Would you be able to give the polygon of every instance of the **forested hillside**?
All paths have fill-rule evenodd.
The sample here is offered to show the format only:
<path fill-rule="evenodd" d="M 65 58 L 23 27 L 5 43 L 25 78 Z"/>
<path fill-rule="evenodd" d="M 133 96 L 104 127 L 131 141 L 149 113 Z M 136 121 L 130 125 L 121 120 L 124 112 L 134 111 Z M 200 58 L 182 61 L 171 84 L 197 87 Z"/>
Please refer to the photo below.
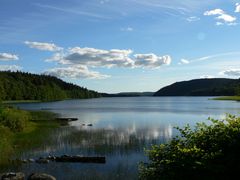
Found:
<path fill-rule="evenodd" d="M 177 82 L 171 85 L 165 87 L 161 89 L 154 94 L 154 96 L 231 96 L 240 95 L 240 79 L 234 79 L 218 78 L 215 78 L 211 79 L 198 79 L 187 81 Z"/>
<path fill-rule="evenodd" d="M 70 98 L 90 98 L 99 97 L 100 95 L 99 93 L 87 89 L 70 83 L 67 83 L 55 77 L 51 76 L 43 75 L 39 75 L 22 72 L 13 72 L 5 71 L 0 73 L 0 100 L 39 100 L 43 101 L 60 100 Z"/>

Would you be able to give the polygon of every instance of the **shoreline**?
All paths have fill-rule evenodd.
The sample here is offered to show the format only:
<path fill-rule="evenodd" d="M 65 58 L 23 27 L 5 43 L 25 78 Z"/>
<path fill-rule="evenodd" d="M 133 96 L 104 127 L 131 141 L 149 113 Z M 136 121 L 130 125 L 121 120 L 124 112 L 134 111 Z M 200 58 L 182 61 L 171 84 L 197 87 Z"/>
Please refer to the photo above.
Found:
<path fill-rule="evenodd" d="M 4 169 L 4 167 L 7 167 L 12 165 L 9 163 L 9 159 L 15 155 L 21 154 L 23 152 L 30 148 L 39 147 L 48 135 L 50 135 L 54 129 L 59 127 L 60 123 L 54 119 L 58 116 L 58 115 L 54 113 L 41 111 L 28 111 L 18 110 L 14 109 L 15 112 L 24 112 L 28 114 L 31 119 L 27 120 L 24 129 L 20 131 L 15 131 L 4 125 L 0 122 L 0 128 L 1 132 L 0 139 L 1 139 L 0 146 L 0 169 Z"/>
<path fill-rule="evenodd" d="M 240 96 L 223 96 L 221 97 L 213 98 L 210 100 L 218 100 L 231 101 L 240 101 Z"/>

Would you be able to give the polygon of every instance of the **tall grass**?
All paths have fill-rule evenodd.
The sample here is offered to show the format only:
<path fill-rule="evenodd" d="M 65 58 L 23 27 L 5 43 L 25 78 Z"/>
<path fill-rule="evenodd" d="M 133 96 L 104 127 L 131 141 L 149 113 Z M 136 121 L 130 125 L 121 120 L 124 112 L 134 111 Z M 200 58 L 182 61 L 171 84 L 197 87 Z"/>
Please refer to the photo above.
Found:
<path fill-rule="evenodd" d="M 45 141 L 46 137 L 52 130 L 52 128 L 58 127 L 58 122 L 54 121 L 56 114 L 48 112 L 36 112 L 32 111 L 32 112 L 15 109 L 14 108 L 0 107 L 0 166 L 6 163 L 10 156 L 26 150 L 30 148 L 35 148 L 41 145 L 42 142 Z"/>

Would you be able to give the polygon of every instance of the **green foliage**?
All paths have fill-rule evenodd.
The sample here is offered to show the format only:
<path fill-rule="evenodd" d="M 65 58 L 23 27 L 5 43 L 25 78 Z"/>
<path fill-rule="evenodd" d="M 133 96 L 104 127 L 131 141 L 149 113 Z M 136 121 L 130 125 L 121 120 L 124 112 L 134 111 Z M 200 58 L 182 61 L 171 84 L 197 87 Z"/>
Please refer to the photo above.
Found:
<path fill-rule="evenodd" d="M 14 72 L 6 71 L 4 72 L 0 72 L 0 100 L 6 101 L 11 100 L 36 100 L 47 101 L 67 99 L 76 98 L 74 99 L 81 98 L 91 98 L 100 97 L 100 94 L 94 91 L 89 90 L 85 88 L 69 83 L 67 83 L 55 77 L 51 76 L 43 75 L 39 75 L 21 72 Z"/>
<path fill-rule="evenodd" d="M 232 177 L 238 174 L 240 167 L 239 158 L 240 160 L 240 118 L 232 115 L 227 115 L 225 120 L 219 121 L 221 120 L 208 119 L 211 121 L 211 125 L 207 125 L 204 123 L 198 123 L 193 131 L 188 125 L 184 129 L 177 128 L 181 134 L 166 144 L 156 145 L 147 151 L 150 161 L 148 164 L 140 164 L 140 179 L 159 179 L 163 180 L 176 179 L 222 179 Z"/>
<path fill-rule="evenodd" d="M 38 147 L 45 141 L 47 136 L 52 132 L 52 129 L 58 127 L 58 123 L 56 121 L 52 121 L 56 116 L 56 114 L 48 112 L 38 112 L 32 111 L 28 112 L 11 108 L 7 108 L 3 107 L 0 113 L 0 170 L 2 165 L 8 164 L 8 160 L 10 156 L 15 155 L 15 156 L 19 153 L 34 147 Z"/>
<path fill-rule="evenodd" d="M 0 124 L 1 124 L 6 127 L 7 127 L 12 131 L 18 132 L 23 131 L 26 126 L 27 122 L 31 119 L 31 115 L 28 112 L 14 109 L 10 108 L 6 108 L 4 109 L 3 109 L 0 115 Z"/>
<path fill-rule="evenodd" d="M 7 159 L 7 155 L 9 155 L 12 151 L 13 150 L 10 144 L 12 142 L 10 142 L 13 135 L 12 134 L 10 130 L 8 129 L 10 128 L 4 127 L 4 126 L 0 124 L 0 162 L 3 161 Z"/>

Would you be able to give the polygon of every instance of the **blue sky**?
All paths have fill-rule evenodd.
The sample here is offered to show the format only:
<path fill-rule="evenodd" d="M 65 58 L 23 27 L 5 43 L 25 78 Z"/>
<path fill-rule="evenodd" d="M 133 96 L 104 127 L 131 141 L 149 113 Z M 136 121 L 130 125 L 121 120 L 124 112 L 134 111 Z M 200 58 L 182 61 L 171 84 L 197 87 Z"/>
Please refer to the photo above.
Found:
<path fill-rule="evenodd" d="M 162 87 L 178 81 L 200 78 L 224 77 L 233 78 L 239 78 L 240 74 L 240 1 L 230 0 L 226 1 L 218 0 L 201 1 L 197 0 L 120 0 L 90 0 L 86 1 L 74 0 L 64 0 L 60 1 L 52 0 L 0 0 L 0 70 L 20 70 L 34 73 L 54 75 L 62 79 L 97 91 L 109 93 L 135 91 L 155 91 Z"/>

